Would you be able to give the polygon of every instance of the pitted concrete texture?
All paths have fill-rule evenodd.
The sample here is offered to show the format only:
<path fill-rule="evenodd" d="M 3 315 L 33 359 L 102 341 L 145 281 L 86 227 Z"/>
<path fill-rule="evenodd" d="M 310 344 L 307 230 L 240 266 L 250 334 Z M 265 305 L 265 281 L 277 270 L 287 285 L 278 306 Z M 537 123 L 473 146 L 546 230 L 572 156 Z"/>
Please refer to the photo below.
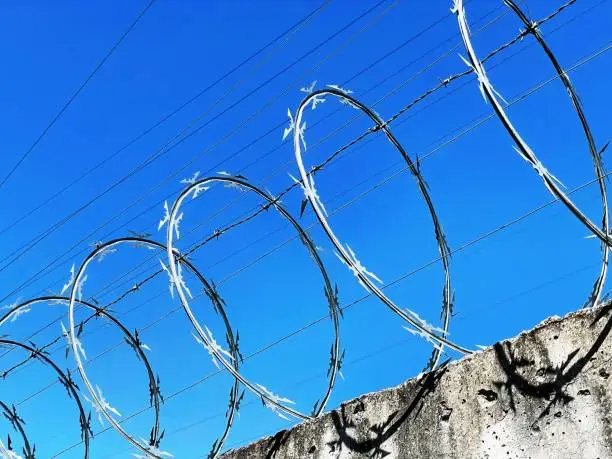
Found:
<path fill-rule="evenodd" d="M 433 373 L 409 380 L 398 387 L 366 395 L 342 404 L 339 409 L 285 431 L 224 455 L 224 459 L 259 458 L 576 458 L 612 458 L 612 343 L 610 306 L 575 312 L 563 318 L 550 318 L 532 330 L 467 357 Z"/>

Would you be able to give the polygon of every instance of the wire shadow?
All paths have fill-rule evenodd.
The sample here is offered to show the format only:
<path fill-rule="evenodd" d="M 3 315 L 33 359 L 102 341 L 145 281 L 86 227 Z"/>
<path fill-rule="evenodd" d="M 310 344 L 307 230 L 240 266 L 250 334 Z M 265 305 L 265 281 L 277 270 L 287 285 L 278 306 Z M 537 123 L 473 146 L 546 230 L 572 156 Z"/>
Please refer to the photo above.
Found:
<path fill-rule="evenodd" d="M 414 413 L 413 419 L 419 416 L 425 397 L 434 392 L 442 376 L 447 370 L 448 360 L 440 366 L 427 374 L 417 383 L 420 387 L 418 391 L 413 397 L 409 405 L 404 409 L 399 409 L 390 414 L 384 422 L 371 426 L 368 431 L 375 435 L 367 439 L 359 439 L 350 434 L 348 430 L 357 426 L 346 411 L 345 404 L 337 411 L 332 411 L 331 416 L 338 439 L 327 443 L 330 453 L 341 451 L 343 447 L 355 453 L 366 454 L 373 458 L 382 458 L 392 454 L 383 448 L 383 444 L 397 433 Z M 356 414 L 365 410 L 364 401 L 359 401 L 352 413 Z"/>
<path fill-rule="evenodd" d="M 567 393 L 566 389 L 584 370 L 587 364 L 592 361 L 612 330 L 612 315 L 610 315 L 602 329 L 593 343 L 581 357 L 577 357 L 581 350 L 580 346 L 570 352 L 559 366 L 551 365 L 532 370 L 533 377 L 545 378 L 544 382 L 538 383 L 534 382 L 534 378 L 521 374 L 521 369 L 535 366 L 535 360 L 520 356 L 509 342 L 495 344 L 494 349 L 497 360 L 505 376 L 505 381 L 497 381 L 493 383 L 499 390 L 505 390 L 509 398 L 509 405 L 513 412 L 516 412 L 515 398 L 515 391 L 526 397 L 550 401 L 531 425 L 537 431 L 537 422 L 549 414 L 551 409 L 555 404 L 560 403 L 564 406 L 575 399 Z M 592 328 L 606 316 L 611 309 L 612 305 L 609 304 L 602 309 L 588 327 Z M 599 375 L 606 378 L 610 375 L 601 368 Z"/>

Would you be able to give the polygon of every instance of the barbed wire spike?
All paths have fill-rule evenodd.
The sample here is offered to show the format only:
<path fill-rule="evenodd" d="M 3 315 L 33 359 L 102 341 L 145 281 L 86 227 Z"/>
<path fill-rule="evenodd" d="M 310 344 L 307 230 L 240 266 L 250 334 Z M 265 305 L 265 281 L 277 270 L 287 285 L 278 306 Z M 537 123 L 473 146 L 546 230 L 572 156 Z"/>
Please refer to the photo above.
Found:
<path fill-rule="evenodd" d="M 284 403 L 289 404 L 294 404 L 296 403 L 287 398 L 282 397 L 271 392 L 265 387 L 260 384 L 256 384 L 257 387 L 267 395 L 270 399 L 276 403 L 280 404 Z M 263 405 L 264 406 L 272 411 L 280 417 L 285 420 L 289 420 L 278 407 L 274 404 L 267 401 L 264 397 L 260 397 Z"/>
<path fill-rule="evenodd" d="M 238 356 L 238 361 L 239 359 L 242 364 L 244 360 L 242 353 L 240 352 L 239 345 L 239 340 L 240 338 L 238 330 L 236 332 L 236 336 L 235 340 L 230 339 L 229 331 L 227 331 L 225 337 L 226 337 L 226 341 L 230 350 L 229 352 L 234 356 Z"/>
<path fill-rule="evenodd" d="M 366 276 L 376 281 L 380 284 L 383 284 L 383 281 L 374 273 L 368 270 L 357 258 L 355 253 L 351 247 L 346 243 L 346 247 L 349 253 L 349 259 L 351 263 L 347 264 L 341 256 L 336 252 L 336 256 L 340 259 L 340 261 L 348 267 L 353 273 L 358 279 L 360 274 Z"/>
<path fill-rule="evenodd" d="M 107 248 L 98 253 L 97 260 L 98 262 L 102 262 L 109 254 L 116 252 L 116 249 L 112 248 Z"/>
<path fill-rule="evenodd" d="M 338 91 L 348 95 L 351 94 L 353 94 L 353 91 L 349 89 L 345 89 L 335 84 L 329 84 L 325 86 Z"/>
<path fill-rule="evenodd" d="M 123 415 L 119 412 L 116 408 L 112 407 L 108 401 L 105 398 L 100 387 L 97 385 L 94 387 L 96 388 L 98 403 L 94 400 L 90 400 L 84 393 L 83 398 L 92 405 L 92 407 L 97 414 L 97 417 L 101 425 L 104 426 L 103 415 L 103 411 L 106 411 L 120 417 Z"/>
<path fill-rule="evenodd" d="M 316 87 L 317 80 L 315 80 L 311 82 L 309 86 L 304 87 L 300 88 L 300 91 L 305 93 L 307 94 L 311 94 L 314 90 L 315 85 Z"/>
<path fill-rule="evenodd" d="M 302 143 L 304 150 L 307 150 L 307 147 L 304 134 L 307 126 L 305 121 L 304 121 L 297 127 L 297 131 L 299 138 Z"/>
<path fill-rule="evenodd" d="M 317 95 L 311 99 L 311 110 L 315 110 L 318 105 L 325 102 L 326 100 L 326 99 Z"/>
<path fill-rule="evenodd" d="M 167 274 L 169 279 L 169 290 L 171 298 L 174 299 L 174 288 L 175 280 L 167 266 L 165 265 L 161 259 L 159 261 L 162 268 Z"/>
<path fill-rule="evenodd" d="M 3 459 L 25 459 L 14 451 L 13 452 L 11 440 L 9 434 L 7 443 L 9 444 L 6 447 L 0 438 L 0 457 Z"/>
<path fill-rule="evenodd" d="M 66 341 L 66 358 L 67 358 L 72 348 L 72 344 L 73 340 L 79 352 L 86 361 L 87 359 L 86 352 L 81 342 L 77 337 L 73 338 L 70 333 L 66 328 L 62 320 L 60 323 L 61 325 L 62 334 Z"/>
<path fill-rule="evenodd" d="M 188 184 L 186 185 L 194 184 L 199 176 L 200 175 L 200 171 L 196 171 L 191 177 L 181 179 L 180 182 L 182 184 Z"/>
<path fill-rule="evenodd" d="M 59 382 L 63 385 L 67 392 L 69 398 L 72 398 L 72 390 L 80 390 L 77 384 L 72 377 L 71 373 L 69 369 L 67 369 L 66 372 L 66 378 L 58 377 Z"/>
<path fill-rule="evenodd" d="M 145 239 L 149 238 L 152 234 L 148 232 L 138 232 L 130 229 L 126 230 L 135 237 L 139 239 Z"/>
<path fill-rule="evenodd" d="M 219 369 L 221 369 L 215 355 L 215 351 L 224 355 L 230 359 L 230 361 L 234 359 L 233 355 L 217 343 L 213 336 L 211 331 L 205 325 L 205 336 L 207 343 L 194 333 L 192 335 L 197 343 L 204 347 L 208 352 L 212 360 L 214 365 Z"/>
<path fill-rule="evenodd" d="M 305 210 L 307 206 L 308 202 L 308 200 L 306 199 L 301 200 L 300 211 L 299 215 L 301 219 L 302 218 Z"/>
<path fill-rule="evenodd" d="M 289 126 L 285 128 L 283 132 L 282 141 L 284 141 L 288 136 L 295 128 L 295 123 L 290 109 L 288 107 L 287 112 L 287 113 L 289 120 Z"/>
<path fill-rule="evenodd" d="M 5 305 L 1 307 L 0 306 L 0 310 L 11 310 L 13 309 L 20 303 L 21 299 L 19 296 L 13 303 Z"/>
<path fill-rule="evenodd" d="M 149 437 L 149 441 L 148 445 L 151 447 L 156 448 L 160 448 L 160 446 L 161 442 L 165 435 L 165 429 L 157 436 L 155 427 L 151 429 Z M 148 456 L 147 454 L 147 457 L 156 457 L 154 456 Z"/>
<path fill-rule="evenodd" d="M 342 371 L 342 365 L 344 360 L 346 349 L 343 349 L 342 353 L 341 354 L 338 359 L 337 368 L 338 373 L 342 380 L 344 380 L 345 379 Z"/>
<path fill-rule="evenodd" d="M 81 418 L 80 420 L 81 432 L 81 436 L 82 440 L 85 440 L 87 434 L 91 436 L 93 436 L 93 431 L 91 427 L 91 412 L 90 410 L 86 419 Z"/>
<path fill-rule="evenodd" d="M 159 221 L 158 227 L 158 231 L 162 229 L 165 224 L 169 221 L 170 217 L 168 204 L 167 200 L 165 201 L 164 202 L 164 214 L 163 218 Z"/>
<path fill-rule="evenodd" d="M 428 334 L 418 329 L 407 326 L 402 325 L 402 329 L 403 328 L 410 333 L 423 339 L 432 345 L 436 349 L 442 352 L 444 348 L 442 344 L 434 339 Z"/>
<path fill-rule="evenodd" d="M 70 277 L 67 283 L 63 285 L 63 286 L 60 292 L 60 296 L 64 294 L 72 285 L 74 281 L 75 277 L 75 267 L 74 263 L 71 267 L 70 272 Z"/>
<path fill-rule="evenodd" d="M 31 308 L 24 307 L 24 308 L 17 309 L 12 312 L 10 316 L 11 317 L 10 322 L 13 323 L 21 316 L 31 311 Z"/>
<path fill-rule="evenodd" d="M 210 187 L 201 185 L 196 185 L 193 190 L 193 194 L 192 199 L 196 199 L 200 194 L 210 189 Z"/>
<path fill-rule="evenodd" d="M 139 459 L 148 459 L 157 457 L 161 457 L 161 458 L 165 457 L 170 458 L 174 457 L 174 455 L 167 451 L 162 451 L 158 446 L 152 445 L 146 440 L 141 438 L 141 445 L 147 452 L 146 454 L 132 453 L 132 457 Z"/>
<path fill-rule="evenodd" d="M 216 457 L 217 451 L 217 447 L 219 440 L 220 439 L 215 439 L 210 451 L 207 456 L 207 459 L 213 459 Z"/>
<path fill-rule="evenodd" d="M 325 102 L 325 98 L 315 95 L 311 100 L 311 110 L 315 110 L 318 104 L 323 103 Z M 317 80 L 314 80 L 308 87 L 304 87 L 300 88 L 300 91 L 305 93 L 308 94 L 312 94 L 314 90 Z"/>
<path fill-rule="evenodd" d="M 76 286 L 76 291 L 78 300 L 81 301 L 83 297 L 83 287 L 89 277 L 86 273 L 85 275 L 81 277 L 77 285 Z"/>
<path fill-rule="evenodd" d="M 263 404 L 283 418 L 287 419 L 282 413 L 287 413 L 301 419 L 307 419 L 308 417 L 285 406 L 277 406 L 276 404 L 286 403 L 293 404 L 291 400 L 276 395 L 257 383 L 259 390 L 253 389 L 248 381 L 239 374 L 237 365 L 244 360 L 239 349 L 239 335 L 237 330 L 235 343 L 232 337 L 231 330 L 227 324 L 226 337 L 230 352 L 226 351 L 217 344 L 208 328 L 203 341 L 194 336 L 199 343 L 205 347 L 213 357 L 213 362 L 219 367 L 215 356 L 219 359 L 220 354 L 226 355 L 230 360 L 234 360 L 234 366 L 225 367 L 237 377 L 235 385 L 230 391 L 230 402 L 225 416 L 233 419 L 232 410 L 237 410 L 245 392 L 238 396 L 238 388 L 240 383 L 246 384 L 249 389 L 260 395 Z M 355 99 L 349 96 L 353 91 L 344 89 L 337 85 L 327 85 L 335 92 L 323 90 L 315 91 L 316 80 L 310 86 L 299 89 L 309 95 L 302 103 L 294 118 L 288 108 L 288 114 L 290 121 L 290 126 L 284 129 L 283 141 L 292 130 L 294 135 L 293 140 L 297 150 L 301 144 L 306 149 L 305 133 L 306 123 L 301 117 L 302 109 L 309 105 L 314 110 L 317 104 L 326 101 L 321 95 L 328 94 L 334 94 L 341 103 L 348 104 L 357 109 L 361 109 L 369 115 L 377 125 L 366 132 L 373 132 L 384 130 L 390 140 L 393 136 L 387 126 L 404 111 L 394 116 L 389 121 L 385 121 L 370 108 L 366 107 Z M 431 342 L 435 349 L 443 353 L 443 346 L 448 346 L 455 343 L 446 343 L 447 324 L 442 328 L 431 325 L 422 319 L 415 312 L 407 311 L 398 314 L 409 318 L 408 322 L 413 323 L 416 330 L 411 327 L 404 327 L 407 331 Z M 448 311 L 452 312 L 455 297 L 455 293 L 450 286 L 446 261 L 450 254 L 450 250 L 447 250 L 446 238 L 434 215 L 434 223 L 439 250 L 446 272 L 446 276 L 443 294 L 443 314 L 443 319 L 448 318 Z M 302 202 L 300 210 L 300 218 L 302 218 L 309 199 L 316 213 L 320 207 L 322 212 L 327 213 L 315 189 L 313 178 L 315 172 L 322 169 L 327 164 L 328 160 L 322 164 L 313 168 L 307 175 L 300 163 L 300 173 L 303 178 L 303 183 L 292 177 L 295 182 L 300 184 L 308 199 Z M 339 246 L 338 250 L 342 255 L 336 254 L 344 264 L 350 263 L 351 270 L 358 277 L 359 281 L 363 286 L 362 279 L 368 286 L 372 285 L 369 278 L 382 284 L 380 279 L 361 264 L 352 249 L 346 244 L 346 252 L 342 243 L 338 242 Z M 481 91 L 487 102 L 495 101 L 497 95 L 503 100 L 502 96 L 494 89 L 481 68 L 483 63 L 487 61 L 489 57 L 497 53 L 497 49 L 481 61 L 474 57 L 474 52 L 469 53 L 472 64 L 468 63 L 465 58 L 461 57 L 471 68 L 472 72 L 476 73 Z M 171 265 L 175 260 L 179 262 L 177 268 L 172 270 L 175 274 L 171 275 L 169 270 L 160 259 L 162 271 L 166 271 L 170 278 L 170 293 L 173 298 L 174 288 L 183 289 L 192 297 L 190 292 L 185 283 L 181 273 L 182 262 L 187 260 L 186 256 L 181 256 L 177 249 L 172 248 L 169 242 L 168 252 Z M 132 455 L 136 457 L 173 457 L 170 453 L 159 450 L 159 444 L 164 434 L 164 430 L 157 439 L 157 425 L 151 431 L 149 447 L 144 447 L 146 455 Z M 328 370 L 328 377 L 333 370 L 335 375 L 330 378 L 332 388 L 336 372 L 344 379 L 341 369 L 345 355 L 345 349 L 338 356 L 339 338 L 336 333 L 336 341 L 331 349 L 330 366 Z M 326 273 L 324 273 L 326 285 L 324 291 L 330 305 L 333 319 L 337 320 L 337 315 L 343 316 L 343 309 L 339 307 L 337 284 L 333 290 Z M 164 205 L 166 215 L 159 223 L 159 230 L 167 222 L 174 226 L 168 230 L 169 240 L 174 233 L 179 239 L 179 232 L 178 223 L 183 219 L 183 212 L 171 215 L 167 200 Z M 182 184 L 194 185 L 188 189 L 192 195 L 192 199 L 209 188 L 204 185 L 209 179 L 204 179 L 198 182 L 200 172 L 198 170 L 194 175 L 181 181 Z M 208 286 L 204 280 L 204 291 L 211 298 L 215 311 L 222 314 L 228 324 L 224 311 L 219 307 L 226 302 L 216 293 L 216 285 Z M 563 186 L 561 182 L 548 171 L 544 167 L 533 154 L 532 165 L 541 176 L 551 180 L 546 186 L 556 188 L 556 183 Z M 78 349 L 83 345 L 77 345 L 76 341 L 83 331 L 84 322 L 80 321 L 77 331 L 72 328 L 70 334 L 62 324 L 64 336 L 77 351 L 77 357 L 82 352 Z M 62 290 L 62 294 L 72 286 L 79 300 L 82 300 L 82 291 L 87 275 L 80 277 L 79 285 L 74 286 L 75 278 L 74 264 L 71 270 L 71 278 Z M 409 159 L 407 161 L 412 170 L 413 175 L 417 176 L 418 185 L 424 195 L 424 191 L 428 186 L 420 175 L 421 165 L 421 158 L 417 154 L 414 169 Z M 519 37 L 499 48 L 503 49 L 530 33 L 537 37 L 539 22 L 531 21 L 524 30 L 519 32 Z M 299 235 L 306 246 L 311 250 L 310 254 L 320 265 L 321 261 L 316 253 L 318 249 L 310 239 L 308 233 L 300 228 Z M 607 228 L 607 216 L 605 216 L 603 225 L 605 229 L 600 232 L 593 230 L 603 242 L 603 250 L 607 253 L 606 245 L 611 246 L 612 235 Z M 151 350 L 148 346 L 142 343 L 138 334 L 138 330 L 134 330 L 134 339 L 125 338 L 141 358 L 142 349 Z M 68 370 L 67 376 L 58 378 L 67 389 L 70 397 L 79 398 L 73 391 L 76 386 Z M 159 388 L 159 375 L 156 380 L 152 375 L 150 379 L 151 404 L 153 404 L 153 398 L 158 396 L 162 399 Z M 84 440 L 91 431 L 91 411 L 85 421 L 85 415 L 81 416 L 82 435 Z M 50 353 L 46 350 L 51 344 L 39 348 L 31 341 L 32 347 L 30 352 L 34 357 Z M 100 388 L 96 386 L 101 402 L 100 404 L 116 415 L 121 416 L 117 410 L 111 407 L 101 394 Z M 316 401 L 313 408 L 313 415 L 324 408 L 328 398 L 324 398 Z M 461 19 L 465 22 L 465 13 L 462 9 L 462 4 L 461 0 L 455 0 L 452 11 L 460 11 Z M 439 86 L 446 87 L 452 81 L 464 74 L 470 74 L 471 72 L 466 71 L 441 81 Z M 213 445 L 212 453 L 216 454 L 221 450 L 225 437 L 221 437 Z M 116 250 L 112 249 L 107 252 L 103 250 L 97 250 L 95 256 L 100 262 L 107 254 Z M 272 195 L 272 201 L 261 207 L 266 210 L 275 205 L 282 213 L 282 208 L 276 206 L 277 199 Z M 245 184 L 229 180 L 227 186 L 237 187 L 242 190 Z M 233 176 L 226 172 L 218 172 L 219 175 L 238 178 L 247 180 L 245 176 L 239 175 Z M 151 247 L 148 241 L 136 241 L 131 242 L 145 245 L 152 250 L 157 247 Z M 565 71 L 561 71 L 558 76 L 565 81 L 570 81 Z M 461 25 L 462 36 L 469 32 L 467 23 Z M 94 316 L 99 317 L 106 308 L 97 308 Z M 431 356 L 431 368 L 435 367 L 438 357 Z M 20 314 L 27 312 L 29 308 L 21 308 L 12 321 Z M 96 249 L 104 249 L 102 242 L 94 243 Z M 464 353 L 472 352 L 456 345 L 456 349 Z M 608 142 L 599 150 L 599 156 L 607 149 Z M 530 156 L 531 151 L 522 151 L 523 158 Z M 8 441 L 8 449 L 12 450 L 12 441 L 9 434 Z M 382 289 L 372 288 L 374 294 L 380 293 Z M 227 230 L 215 232 L 217 238 Z M 188 310 L 182 294 L 181 299 L 184 308 Z M 72 315 L 74 298 L 71 298 L 70 306 Z M 598 294 L 592 298 L 593 303 L 597 303 Z M 559 11 L 573 2 L 569 0 Z M 443 336 L 433 336 L 434 332 L 443 334 Z M 434 92 L 425 92 L 422 98 Z M 71 314 L 71 327 L 75 326 Z M 50 299 L 49 302 L 60 302 L 56 299 Z M 99 304 L 96 299 L 92 297 L 91 301 Z M 512 0 L 508 0 L 505 4 L 513 4 Z M 224 367 L 227 363 L 223 357 L 222 361 Z M 397 148 L 407 157 L 401 147 Z M 78 272 L 84 273 L 82 266 Z M 227 429 L 232 426 L 229 420 Z M 570 95 L 578 100 L 574 93 Z M 194 274 L 199 275 L 196 271 L 191 270 Z M 603 178 L 599 170 L 600 180 Z M 93 390 L 94 398 L 98 400 Z M 69 335 L 76 334 L 75 338 Z M 286 195 L 282 193 L 278 197 Z M 335 324 L 337 333 L 337 321 Z M 217 176 L 214 180 L 219 181 Z M 261 192 L 260 196 L 266 194 Z M 143 444 L 147 443 L 143 439 Z M 380 294 L 379 298 L 384 295 Z M 545 22 L 548 18 L 541 22 Z M 191 249 L 187 254 L 191 253 Z"/>

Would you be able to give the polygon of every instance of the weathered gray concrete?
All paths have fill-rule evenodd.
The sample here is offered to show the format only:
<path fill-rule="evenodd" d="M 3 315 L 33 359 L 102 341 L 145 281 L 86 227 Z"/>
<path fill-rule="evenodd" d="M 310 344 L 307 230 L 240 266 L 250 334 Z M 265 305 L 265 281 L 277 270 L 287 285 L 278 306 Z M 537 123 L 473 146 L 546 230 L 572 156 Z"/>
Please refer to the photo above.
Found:
<path fill-rule="evenodd" d="M 361 458 L 381 457 L 414 458 L 612 458 L 612 336 L 608 336 L 612 325 L 610 314 L 605 308 L 575 312 L 564 318 L 550 318 L 534 329 L 456 362 L 436 373 L 410 380 L 398 387 L 367 395 L 344 403 L 338 410 L 224 455 L 225 459 L 276 457 L 281 458 Z"/>

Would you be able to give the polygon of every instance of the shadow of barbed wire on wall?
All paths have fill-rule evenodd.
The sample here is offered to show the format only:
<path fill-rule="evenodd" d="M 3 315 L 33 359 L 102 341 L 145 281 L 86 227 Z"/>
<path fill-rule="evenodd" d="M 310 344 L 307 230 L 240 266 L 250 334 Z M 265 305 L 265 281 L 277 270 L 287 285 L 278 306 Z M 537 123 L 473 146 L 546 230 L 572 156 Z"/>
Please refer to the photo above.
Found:
<path fill-rule="evenodd" d="M 329 448 L 328 453 L 339 453 L 344 447 L 354 453 L 367 454 L 372 458 L 383 458 L 388 456 L 392 453 L 384 449 L 383 444 L 397 433 L 400 429 L 412 416 L 413 420 L 418 417 L 426 397 L 434 392 L 441 378 L 448 369 L 448 359 L 438 368 L 428 373 L 417 383 L 419 389 L 405 409 L 399 409 L 391 413 L 384 422 L 370 426 L 367 432 L 372 437 L 365 439 L 359 439 L 347 430 L 358 427 L 351 416 L 366 411 L 365 405 L 362 400 L 358 400 L 351 413 L 347 413 L 347 406 L 343 405 L 337 410 L 330 413 L 337 439 L 326 443 Z"/>
<path fill-rule="evenodd" d="M 276 457 L 280 450 L 282 446 L 286 443 L 289 438 L 291 431 L 286 429 L 280 431 L 270 438 L 268 442 L 268 450 L 265 457 L 267 459 L 272 459 Z"/>
<path fill-rule="evenodd" d="M 505 380 L 492 382 L 499 392 L 506 391 L 509 407 L 513 412 L 517 411 L 515 398 L 516 394 L 529 398 L 544 400 L 548 402 L 531 424 L 533 430 L 539 431 L 538 422 L 550 415 L 551 410 L 556 404 L 565 407 L 575 399 L 568 393 L 567 389 L 585 369 L 587 365 L 595 360 L 595 356 L 608 337 L 612 328 L 612 315 L 608 315 L 612 309 L 612 304 L 608 302 L 590 324 L 591 329 L 607 316 L 605 323 L 592 345 L 582 353 L 580 347 L 570 350 L 561 364 L 557 365 L 550 364 L 536 368 L 536 362 L 531 358 L 522 355 L 508 342 L 498 343 L 493 346 L 497 360 L 505 376 Z M 538 352 L 546 360 L 550 360 L 549 349 L 542 345 Z M 600 368 L 599 375 L 606 380 L 610 375 L 604 368 Z M 579 395 L 590 395 L 590 390 L 577 391 Z M 558 411 L 554 416 L 561 417 L 564 412 Z M 559 335 L 554 335 L 552 339 L 557 340 Z"/>

